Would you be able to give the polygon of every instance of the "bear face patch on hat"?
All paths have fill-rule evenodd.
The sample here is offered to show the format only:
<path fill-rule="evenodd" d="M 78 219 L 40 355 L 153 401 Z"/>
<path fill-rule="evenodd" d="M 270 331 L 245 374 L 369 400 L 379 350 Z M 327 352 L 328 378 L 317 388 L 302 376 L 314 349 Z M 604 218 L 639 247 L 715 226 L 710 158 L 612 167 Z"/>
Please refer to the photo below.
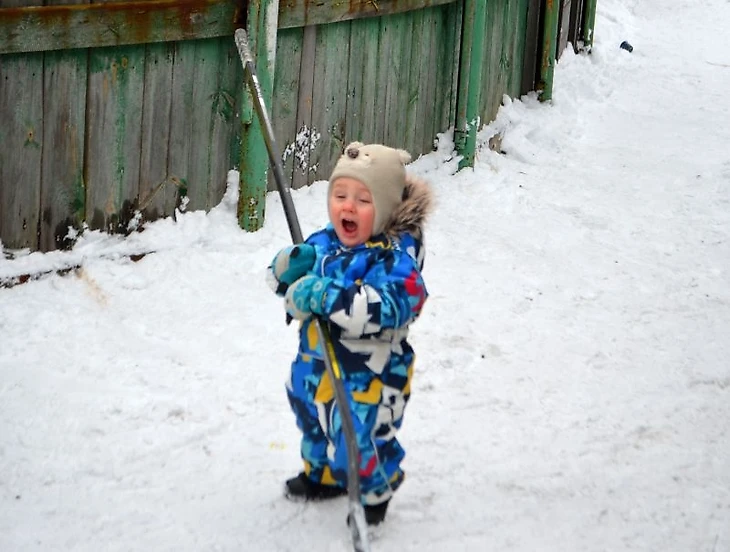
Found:
<path fill-rule="evenodd" d="M 333 183 L 339 178 L 344 177 L 354 178 L 368 187 L 372 196 L 375 209 L 375 217 L 373 227 L 373 235 L 379 234 L 384 231 L 385 226 L 394 210 L 401 203 L 406 181 L 405 164 L 411 161 L 411 155 L 405 150 L 392 148 L 379 144 L 370 144 L 366 145 L 360 142 L 353 142 L 347 146 L 334 168 L 329 180 L 328 198 L 331 192 Z"/>

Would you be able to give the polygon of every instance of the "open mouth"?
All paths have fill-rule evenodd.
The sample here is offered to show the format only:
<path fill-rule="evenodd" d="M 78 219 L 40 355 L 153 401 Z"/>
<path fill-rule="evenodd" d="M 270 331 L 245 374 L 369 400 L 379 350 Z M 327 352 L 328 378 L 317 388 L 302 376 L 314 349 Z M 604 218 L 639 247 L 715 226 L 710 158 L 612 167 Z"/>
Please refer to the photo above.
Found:
<path fill-rule="evenodd" d="M 349 234 L 355 233 L 357 229 L 357 223 L 351 220 L 347 219 L 343 219 L 342 222 L 342 227 L 345 232 Z"/>

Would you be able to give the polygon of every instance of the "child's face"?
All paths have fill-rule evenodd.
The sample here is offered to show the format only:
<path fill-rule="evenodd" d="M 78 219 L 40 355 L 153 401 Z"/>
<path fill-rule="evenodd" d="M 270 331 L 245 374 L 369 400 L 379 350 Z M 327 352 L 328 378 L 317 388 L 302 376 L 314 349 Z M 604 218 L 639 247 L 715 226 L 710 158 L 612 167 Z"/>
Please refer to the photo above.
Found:
<path fill-rule="evenodd" d="M 364 243 L 371 237 L 374 223 L 375 211 L 372 195 L 368 187 L 358 180 L 348 177 L 340 177 L 333 183 L 328 200 L 328 208 L 330 220 L 340 241 L 347 247 L 354 247 Z"/>

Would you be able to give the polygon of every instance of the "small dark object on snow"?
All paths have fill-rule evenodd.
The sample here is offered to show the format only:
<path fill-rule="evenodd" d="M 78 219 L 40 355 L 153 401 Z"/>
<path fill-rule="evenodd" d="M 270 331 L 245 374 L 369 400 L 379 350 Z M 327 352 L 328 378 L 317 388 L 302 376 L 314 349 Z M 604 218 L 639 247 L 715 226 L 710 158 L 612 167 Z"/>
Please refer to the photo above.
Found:
<path fill-rule="evenodd" d="M 629 52 L 630 54 L 633 50 L 633 46 L 629 43 L 630 42 L 624 41 L 620 44 L 620 48 L 625 50 Z"/>
<path fill-rule="evenodd" d="M 347 495 L 347 489 L 333 485 L 325 485 L 317 483 L 308 478 L 304 472 L 300 472 L 297 476 L 286 481 L 285 486 L 285 494 L 287 498 L 294 500 L 314 501 L 325 500 L 342 496 Z"/>

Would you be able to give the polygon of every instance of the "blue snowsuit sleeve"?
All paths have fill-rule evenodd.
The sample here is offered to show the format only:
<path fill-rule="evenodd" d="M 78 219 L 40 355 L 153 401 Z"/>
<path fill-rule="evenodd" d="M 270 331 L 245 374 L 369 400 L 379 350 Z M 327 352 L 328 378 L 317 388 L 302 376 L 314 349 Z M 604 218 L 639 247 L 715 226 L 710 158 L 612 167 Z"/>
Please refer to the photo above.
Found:
<path fill-rule="evenodd" d="M 327 286 L 322 303 L 323 315 L 346 331 L 350 336 L 363 336 L 376 334 L 385 329 L 397 329 L 411 322 L 417 318 L 428 295 L 421 274 L 415 261 L 408 253 L 395 249 L 380 250 L 374 262 L 369 263 L 363 274 L 355 280 L 346 277 L 335 278 Z"/>

